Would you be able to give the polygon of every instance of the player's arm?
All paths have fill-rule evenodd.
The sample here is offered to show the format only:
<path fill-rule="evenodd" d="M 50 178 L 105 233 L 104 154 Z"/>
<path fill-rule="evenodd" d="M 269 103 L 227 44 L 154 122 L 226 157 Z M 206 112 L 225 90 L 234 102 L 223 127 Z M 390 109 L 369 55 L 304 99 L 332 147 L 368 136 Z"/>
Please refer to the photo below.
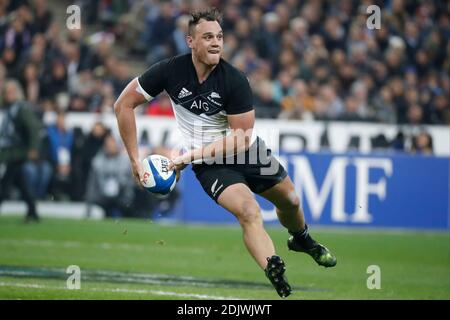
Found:
<path fill-rule="evenodd" d="M 141 91 L 137 78 L 135 78 L 130 82 L 122 92 L 115 103 L 114 108 L 120 133 L 131 163 L 134 177 L 139 181 L 142 181 L 142 170 L 139 158 L 138 150 L 136 122 L 135 118 L 134 109 L 140 105 L 147 101 L 147 99 Z"/>
<path fill-rule="evenodd" d="M 204 159 L 213 159 L 216 157 L 221 158 L 225 156 L 245 152 L 250 146 L 251 139 L 255 120 L 255 113 L 253 110 L 240 114 L 227 115 L 229 124 L 232 132 L 224 138 L 216 141 L 205 146 L 188 152 L 174 159 L 173 158 L 173 163 L 176 168 L 180 169 L 184 168 L 186 164 Z"/>
<path fill-rule="evenodd" d="M 250 146 L 251 139 L 255 120 L 255 114 L 254 110 L 253 110 L 240 114 L 228 115 L 227 117 L 231 130 L 231 134 L 220 140 L 214 142 L 200 149 L 203 150 L 195 150 L 192 155 L 193 161 L 203 158 L 230 155 L 245 152 Z"/>
<path fill-rule="evenodd" d="M 151 100 L 164 90 L 167 61 L 163 60 L 153 65 L 140 76 L 132 80 L 123 91 L 115 103 L 114 108 L 118 124 L 120 134 L 131 162 L 133 174 L 137 181 L 142 182 L 143 181 L 141 164 L 139 159 L 137 139 L 136 120 L 135 121 L 134 109 L 143 103 Z"/>

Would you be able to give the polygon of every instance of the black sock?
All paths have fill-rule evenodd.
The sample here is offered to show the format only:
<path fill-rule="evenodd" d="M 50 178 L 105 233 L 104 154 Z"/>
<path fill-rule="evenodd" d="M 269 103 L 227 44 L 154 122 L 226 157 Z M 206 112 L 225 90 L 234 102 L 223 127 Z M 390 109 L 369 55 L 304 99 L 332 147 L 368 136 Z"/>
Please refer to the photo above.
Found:
<path fill-rule="evenodd" d="M 308 227 L 305 223 L 305 229 L 298 231 L 294 232 L 290 231 L 288 232 L 294 237 L 294 241 L 299 244 L 303 247 L 307 249 L 314 247 L 316 243 L 309 234 Z"/>

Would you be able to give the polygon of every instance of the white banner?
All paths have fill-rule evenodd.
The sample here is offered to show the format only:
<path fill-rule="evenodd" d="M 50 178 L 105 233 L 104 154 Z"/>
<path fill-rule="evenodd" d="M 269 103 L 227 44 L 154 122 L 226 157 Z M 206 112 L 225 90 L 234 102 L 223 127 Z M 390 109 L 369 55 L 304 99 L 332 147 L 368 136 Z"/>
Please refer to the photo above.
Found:
<path fill-rule="evenodd" d="M 332 122 L 285 120 L 275 120 L 257 119 L 255 129 L 258 135 L 265 140 L 268 146 L 275 152 L 282 150 L 289 152 L 297 152 L 303 150 L 311 152 L 317 152 L 324 149 L 337 153 L 341 153 L 349 151 L 356 151 L 366 154 L 375 151 L 372 144 L 372 139 L 383 133 L 388 141 L 392 141 L 401 129 L 405 137 L 407 150 L 411 144 L 411 138 L 419 132 L 423 130 L 429 133 L 432 137 L 434 154 L 438 156 L 450 156 L 450 126 L 434 126 L 426 125 L 420 126 L 398 125 L 366 123 Z M 175 119 L 164 117 L 154 117 L 137 115 L 138 138 L 146 131 L 151 146 L 157 146 L 163 144 L 170 146 L 178 145 L 181 140 L 181 136 L 177 129 Z M 118 136 L 118 130 L 115 116 L 111 114 L 105 115 L 72 113 L 67 115 L 67 123 L 69 127 L 81 127 L 85 133 L 89 132 L 96 120 L 102 122 Z M 323 146 L 325 135 L 329 144 L 328 148 Z"/>

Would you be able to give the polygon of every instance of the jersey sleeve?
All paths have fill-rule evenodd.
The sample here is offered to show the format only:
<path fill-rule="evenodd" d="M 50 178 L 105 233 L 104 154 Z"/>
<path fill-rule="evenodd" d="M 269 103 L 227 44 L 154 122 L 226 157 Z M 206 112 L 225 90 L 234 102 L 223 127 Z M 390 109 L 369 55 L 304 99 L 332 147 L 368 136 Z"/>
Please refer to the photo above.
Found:
<path fill-rule="evenodd" d="M 252 90 L 249 83 L 248 79 L 240 72 L 237 77 L 233 77 L 233 79 L 230 87 L 229 96 L 225 109 L 226 113 L 230 115 L 244 113 L 253 110 L 253 97 Z"/>
<path fill-rule="evenodd" d="M 141 75 L 137 78 L 140 88 L 141 92 L 148 101 L 155 97 L 165 89 L 166 85 L 166 79 L 168 64 L 168 59 L 160 61 L 154 64 L 149 68 Z"/>

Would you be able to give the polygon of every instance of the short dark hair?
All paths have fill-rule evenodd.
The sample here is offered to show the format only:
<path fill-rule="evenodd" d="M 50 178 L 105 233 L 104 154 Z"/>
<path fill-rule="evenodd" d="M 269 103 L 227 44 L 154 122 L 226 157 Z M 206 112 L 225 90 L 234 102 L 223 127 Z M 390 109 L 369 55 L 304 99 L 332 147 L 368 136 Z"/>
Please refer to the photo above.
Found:
<path fill-rule="evenodd" d="M 189 21 L 189 35 L 192 35 L 195 27 L 199 23 L 201 19 L 208 21 L 217 21 L 220 25 L 222 21 L 222 14 L 217 8 L 213 7 L 211 8 L 207 8 L 192 12 L 191 13 L 191 18 Z"/>

